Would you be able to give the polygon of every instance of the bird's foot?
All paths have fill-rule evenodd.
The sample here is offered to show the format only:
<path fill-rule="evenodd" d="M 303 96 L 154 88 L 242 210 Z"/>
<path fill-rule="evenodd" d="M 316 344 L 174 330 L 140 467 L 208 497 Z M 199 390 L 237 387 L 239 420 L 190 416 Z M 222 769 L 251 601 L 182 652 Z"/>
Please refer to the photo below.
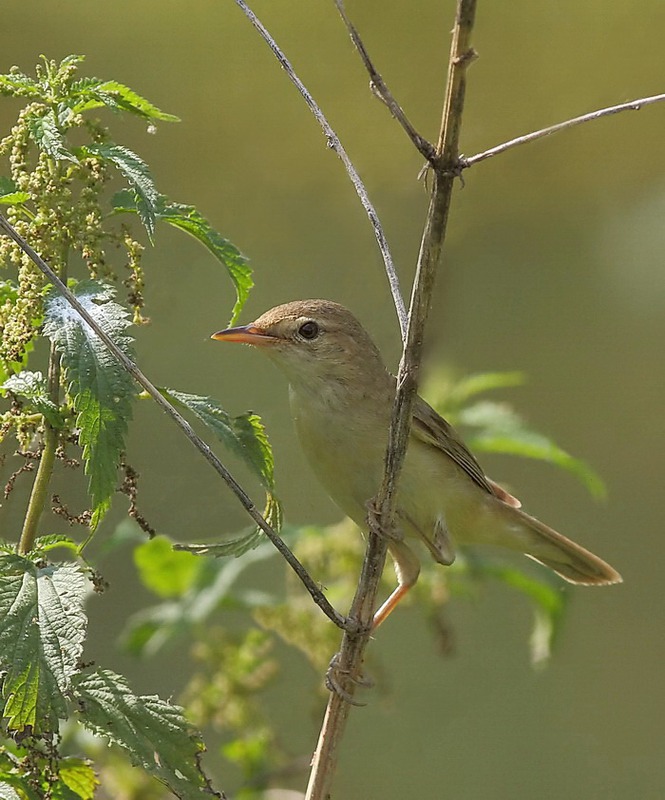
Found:
<path fill-rule="evenodd" d="M 388 527 L 384 522 L 382 509 L 376 503 L 376 498 L 366 501 L 368 531 L 380 537 L 384 537 L 389 540 L 402 541 L 403 535 L 394 522 Z"/>
<path fill-rule="evenodd" d="M 326 688 L 330 691 L 335 693 L 348 704 L 358 707 L 366 706 L 366 703 L 356 700 L 353 696 L 342 684 L 348 682 L 356 686 L 363 688 L 372 688 L 374 685 L 374 681 L 366 675 L 352 675 L 349 670 L 340 666 L 340 654 L 336 653 L 332 658 L 326 671 L 325 682 Z"/>

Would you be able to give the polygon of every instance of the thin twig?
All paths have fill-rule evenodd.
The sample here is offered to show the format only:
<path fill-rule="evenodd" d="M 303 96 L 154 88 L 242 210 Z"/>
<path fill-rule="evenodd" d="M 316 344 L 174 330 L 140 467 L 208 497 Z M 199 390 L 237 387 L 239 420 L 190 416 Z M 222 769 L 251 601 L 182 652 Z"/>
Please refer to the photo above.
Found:
<path fill-rule="evenodd" d="M 432 143 L 420 135 L 408 119 L 400 105 L 396 101 L 381 75 L 375 67 L 369 56 L 368 52 L 357 30 L 346 13 L 343 0 L 333 0 L 352 40 L 370 77 L 370 85 L 372 89 L 388 108 L 391 114 L 402 127 L 411 141 L 428 162 L 432 163 L 436 155 L 436 150 Z"/>
<path fill-rule="evenodd" d="M 321 127 L 325 135 L 329 147 L 336 152 L 342 161 L 349 177 L 372 225 L 384 263 L 385 269 L 398 318 L 403 341 L 405 340 L 407 324 L 407 314 L 392 256 L 378 215 L 368 196 L 365 186 L 346 152 L 339 138 L 329 123 L 322 111 L 296 73 L 288 59 L 264 26 L 243 0 L 234 0 L 267 44 L 292 82 L 298 90 Z"/>
<path fill-rule="evenodd" d="M 0 214 L 0 229 L 16 242 L 106 346 L 119 363 L 181 429 L 189 440 L 207 460 L 227 484 L 252 519 L 268 537 L 298 576 L 316 603 L 331 620 L 341 629 L 346 630 L 349 624 L 331 605 L 302 565 L 280 537 L 262 516 L 248 495 L 210 448 L 195 432 L 187 421 L 162 395 L 130 358 L 126 356 L 81 304 L 47 263 L 25 240 L 4 217 Z"/>
<path fill-rule="evenodd" d="M 354 680 L 360 675 L 364 652 L 369 640 L 368 628 L 371 623 L 379 581 L 385 560 L 389 535 L 392 531 L 396 499 L 396 486 L 407 448 L 425 325 L 436 271 L 440 263 L 454 181 L 457 174 L 459 133 L 466 85 L 465 69 L 476 55 L 469 43 L 475 15 L 476 0 L 458 0 L 449 64 L 447 88 L 442 122 L 434 168 L 435 182 L 422 241 L 411 299 L 407 335 L 397 379 L 397 390 L 392 417 L 382 486 L 373 504 L 376 511 L 369 525 L 369 534 L 362 574 L 349 616 L 358 622 L 358 633 L 345 632 L 337 662 L 338 675 L 350 676 L 343 689 L 352 697 L 355 690 Z M 338 755 L 338 746 L 341 741 L 350 709 L 349 703 L 336 692 L 329 699 L 313 762 L 306 800 L 325 800 L 329 795 Z"/>
<path fill-rule="evenodd" d="M 515 147 L 531 142 L 569 128 L 607 116 L 616 114 L 628 110 L 639 111 L 642 107 L 665 101 L 665 94 L 659 94 L 596 110 L 519 137 L 513 139 L 470 157 L 461 157 L 460 166 L 464 169 L 502 153 Z"/>

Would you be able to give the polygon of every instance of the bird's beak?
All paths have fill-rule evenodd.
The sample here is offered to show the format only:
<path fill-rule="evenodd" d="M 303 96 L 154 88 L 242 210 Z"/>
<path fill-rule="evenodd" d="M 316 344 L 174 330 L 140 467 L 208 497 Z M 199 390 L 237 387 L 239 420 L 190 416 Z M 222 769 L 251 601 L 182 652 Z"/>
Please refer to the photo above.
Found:
<path fill-rule="evenodd" d="M 210 337 L 216 340 L 228 342 L 239 342 L 258 346 L 265 345 L 277 342 L 278 338 L 269 334 L 262 329 L 252 324 L 248 325 L 230 328 L 215 333 Z"/>

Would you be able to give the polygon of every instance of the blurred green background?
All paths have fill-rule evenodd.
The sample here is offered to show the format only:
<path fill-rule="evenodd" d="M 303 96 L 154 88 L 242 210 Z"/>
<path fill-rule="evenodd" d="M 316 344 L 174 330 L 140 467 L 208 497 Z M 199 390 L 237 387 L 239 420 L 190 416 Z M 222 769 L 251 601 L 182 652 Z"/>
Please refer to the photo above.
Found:
<path fill-rule="evenodd" d="M 665 553 L 663 530 L 665 279 L 665 105 L 592 123 L 497 157 L 468 171 L 455 192 L 445 266 L 437 285 L 430 323 L 428 360 L 465 370 L 524 370 L 528 387 L 504 392 L 534 426 L 597 468 L 609 486 L 609 502 L 597 505 L 573 478 L 552 468 L 505 458 L 483 459 L 492 475 L 514 486 L 527 509 L 603 556 L 623 573 L 625 585 L 603 591 L 576 589 L 558 651 L 547 671 L 533 672 L 528 659 L 529 610 L 523 600 L 497 586 L 470 602 L 456 600 L 450 612 L 456 631 L 456 654 L 442 661 L 415 606 L 398 611 L 372 644 L 388 675 L 389 693 L 352 714 L 334 797 L 350 799 L 376 798 L 651 799 L 665 797 L 662 564 Z M 296 298 L 327 297 L 348 305 L 363 319 L 393 367 L 400 351 L 396 320 L 372 231 L 343 171 L 306 107 L 232 0 L 83 2 L 3 2 L 0 71 L 14 64 L 29 72 L 40 55 L 86 54 L 83 73 L 121 81 L 183 120 L 149 135 L 140 121 L 110 120 L 115 139 L 140 153 L 150 164 L 158 186 L 174 200 L 192 203 L 253 261 L 256 285 L 242 318 L 247 322 L 274 304 Z M 517 135 L 599 107 L 665 91 L 665 4 L 660 0 L 586 0 L 481 2 L 473 41 L 481 57 L 470 72 L 461 148 L 467 156 Z M 340 516 L 309 474 L 291 429 L 285 384 L 272 366 L 247 349 L 221 347 L 207 338 L 228 321 L 233 299 L 228 278 L 195 242 L 163 229 L 146 259 L 150 326 L 139 334 L 139 363 L 156 383 L 216 397 L 235 413 L 251 407 L 264 417 L 276 452 L 278 485 L 289 522 L 332 522 Z M 336 128 L 382 217 L 405 288 L 411 281 L 427 197 L 416 177 L 422 160 L 367 87 L 367 78 L 330 2 L 254 2 L 254 6 Z M 148 404 L 142 404 L 132 429 L 128 457 L 142 474 L 141 508 L 159 531 L 185 541 L 220 535 L 246 525 L 241 508 L 179 433 Z M 347 6 L 384 78 L 416 126 L 431 139 L 437 135 L 453 12 L 453 2 L 365 0 Z M 115 640 L 128 616 L 148 600 L 125 553 L 106 562 L 107 595 L 91 600 L 90 658 L 128 674 L 138 692 L 177 693 L 188 670 L 185 652 L 172 651 L 141 665 L 116 650 Z M 295 676 L 283 677 L 274 704 L 281 715 L 282 737 L 304 753 L 313 747 L 322 709 L 311 695 L 318 679 L 292 658 Z M 0 101 L 0 132 L 8 130 L 19 104 Z M 231 794 L 233 781 L 212 752 L 207 763 Z M 24 502 L 18 492 L 10 498 L 10 517 L 18 519 Z"/>

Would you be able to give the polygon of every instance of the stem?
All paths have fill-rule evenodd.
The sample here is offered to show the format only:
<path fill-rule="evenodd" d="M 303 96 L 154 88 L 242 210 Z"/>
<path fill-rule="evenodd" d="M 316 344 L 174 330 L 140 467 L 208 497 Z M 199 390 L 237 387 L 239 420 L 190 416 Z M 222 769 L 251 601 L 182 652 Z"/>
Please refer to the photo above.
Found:
<path fill-rule="evenodd" d="M 387 240 L 377 213 L 370 200 L 363 182 L 345 150 L 339 138 L 311 94 L 297 75 L 288 59 L 265 27 L 243 0 L 234 0 L 267 44 L 290 79 L 296 87 L 324 132 L 329 147 L 337 153 L 343 164 L 373 228 L 381 254 L 398 318 L 403 341 L 406 335 L 407 317 L 404 301 L 402 297 L 398 278 Z"/>
<path fill-rule="evenodd" d="M 467 168 L 513 148 L 539 139 L 569 128 L 628 110 L 639 111 L 642 107 L 665 101 L 665 93 L 637 99 L 624 103 L 596 110 L 516 138 L 470 157 L 462 159 L 461 168 Z"/>
<path fill-rule="evenodd" d="M 375 67 L 363 42 L 357 30 L 346 13 L 343 0 L 333 0 L 352 40 L 370 77 L 370 87 L 388 108 L 391 114 L 401 126 L 414 145 L 431 164 L 436 156 L 436 151 L 433 145 L 420 135 L 408 119 L 400 105 L 396 101 L 381 75 Z"/>
<path fill-rule="evenodd" d="M 469 46 L 475 16 L 476 0 L 458 0 L 457 11 L 450 54 L 446 95 L 434 169 L 435 180 L 419 255 L 416 276 L 411 297 L 407 335 L 397 379 L 397 390 L 392 417 L 382 485 L 369 520 L 369 537 L 361 576 L 349 617 L 358 622 L 359 632 L 345 632 L 338 660 L 338 674 L 352 677 L 343 688 L 352 698 L 356 685 L 353 679 L 360 675 L 364 652 L 370 637 L 369 631 L 379 582 L 385 561 L 389 536 L 393 528 L 397 483 L 407 448 L 425 325 L 437 268 L 440 264 L 454 181 L 459 172 L 458 163 L 459 136 L 466 84 L 465 70 L 476 54 Z M 338 759 L 338 746 L 343 736 L 350 709 L 350 704 L 335 691 L 330 696 L 315 753 L 305 800 L 326 800 L 329 796 Z"/>
<path fill-rule="evenodd" d="M 44 428 L 43 447 L 38 468 L 29 499 L 21 535 L 17 548 L 19 554 L 24 555 L 33 549 L 38 532 L 38 526 L 46 504 L 50 481 L 53 474 L 58 438 L 58 431 L 50 425 L 48 421 L 44 418 Z M 48 366 L 47 386 L 49 398 L 57 408 L 60 403 L 60 356 L 53 343 L 51 343 Z M 67 270 L 67 259 L 68 249 L 65 244 L 61 249 L 60 268 L 56 273 L 59 278 L 64 278 Z M 49 158 L 49 168 L 53 174 L 57 168 Z"/>
<path fill-rule="evenodd" d="M 17 550 L 19 554 L 24 555 L 32 550 L 37 535 L 39 522 L 46 504 L 48 489 L 53 471 L 58 438 L 58 432 L 45 420 L 45 428 L 43 446 L 38 469 L 32 488 L 25 517 L 22 531 Z M 54 346 L 51 345 L 48 374 L 48 387 L 50 399 L 55 403 L 59 404 L 59 390 L 60 360 Z"/>

